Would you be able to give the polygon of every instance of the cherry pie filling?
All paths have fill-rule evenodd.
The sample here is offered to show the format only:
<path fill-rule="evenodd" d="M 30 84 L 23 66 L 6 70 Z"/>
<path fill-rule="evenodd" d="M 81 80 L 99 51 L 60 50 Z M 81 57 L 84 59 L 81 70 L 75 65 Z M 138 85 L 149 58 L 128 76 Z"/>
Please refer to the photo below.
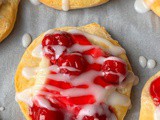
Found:
<path fill-rule="evenodd" d="M 158 106 L 160 105 L 160 77 L 156 78 L 151 84 L 150 89 L 150 94 L 153 100 L 155 105 Z"/>
<path fill-rule="evenodd" d="M 44 56 L 50 60 L 50 67 L 57 66 L 57 69 L 51 69 L 49 74 L 46 80 L 45 84 L 33 101 L 33 106 L 29 108 L 29 114 L 32 120 L 98 120 L 109 120 L 114 112 L 111 106 L 107 105 L 105 102 L 105 91 L 106 87 L 119 86 L 125 79 L 127 74 L 127 70 L 126 65 L 121 59 L 113 56 L 107 52 L 105 52 L 99 47 L 92 44 L 84 35 L 78 34 L 72 34 L 65 32 L 60 32 L 58 33 L 50 34 L 46 34 L 42 41 L 42 45 Z M 102 91 L 100 93 L 95 91 Z"/>

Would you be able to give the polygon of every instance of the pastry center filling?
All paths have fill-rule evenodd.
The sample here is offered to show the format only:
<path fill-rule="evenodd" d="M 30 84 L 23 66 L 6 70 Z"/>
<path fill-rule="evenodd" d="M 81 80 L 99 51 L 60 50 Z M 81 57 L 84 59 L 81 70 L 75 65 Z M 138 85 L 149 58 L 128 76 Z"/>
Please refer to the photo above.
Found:
<path fill-rule="evenodd" d="M 154 102 L 155 105 L 158 106 L 160 105 L 160 91 L 159 93 L 160 89 L 160 77 L 156 78 L 151 84 L 150 89 L 150 93 Z"/>
<path fill-rule="evenodd" d="M 46 77 L 44 83 L 40 85 L 40 89 L 37 90 L 35 95 L 31 95 L 31 99 L 25 99 L 20 98 L 21 101 L 26 102 L 29 106 L 29 116 L 34 120 L 92 120 L 117 120 L 114 110 L 112 106 L 117 105 L 128 106 L 130 105 L 130 101 L 128 97 L 119 93 L 116 89 L 124 82 L 126 81 L 128 72 L 126 63 L 121 59 L 103 50 L 99 47 L 91 43 L 88 38 L 90 36 L 86 34 L 86 36 L 77 32 L 64 32 L 56 31 L 53 33 L 49 33 L 45 35 L 42 41 L 41 47 L 43 54 L 43 56 L 41 52 L 41 56 L 49 61 L 49 65 L 47 69 L 49 71 Z M 19 93 L 19 97 L 21 93 L 22 94 L 27 93 L 28 89 L 25 92 Z M 42 74 L 39 78 L 44 78 Z M 111 43 L 105 43 L 111 46 Z M 24 73 L 24 75 L 28 75 Z M 29 89 L 31 91 L 33 89 Z M 113 52 L 113 50 L 110 51 Z M 43 72 L 40 73 L 43 74 Z M 17 98 L 18 100 L 18 94 Z"/>
<path fill-rule="evenodd" d="M 158 120 L 160 116 L 160 91 L 159 93 L 160 89 L 160 77 L 156 78 L 151 84 L 150 89 L 150 94 L 153 100 L 156 107 L 154 115 L 154 120 Z"/>

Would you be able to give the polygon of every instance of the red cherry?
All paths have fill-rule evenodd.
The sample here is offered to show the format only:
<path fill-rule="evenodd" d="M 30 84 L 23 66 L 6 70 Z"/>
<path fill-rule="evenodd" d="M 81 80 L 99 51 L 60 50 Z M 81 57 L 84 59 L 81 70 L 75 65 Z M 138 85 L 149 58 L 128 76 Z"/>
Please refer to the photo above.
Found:
<path fill-rule="evenodd" d="M 91 45 L 90 41 L 83 35 L 79 34 L 72 34 L 73 41 L 78 44 L 83 45 Z"/>
<path fill-rule="evenodd" d="M 45 46 L 43 49 L 44 53 L 45 51 L 45 56 L 50 59 L 53 60 L 55 59 L 55 53 L 54 49 L 50 46 Z"/>
<path fill-rule="evenodd" d="M 120 74 L 121 75 L 125 78 L 127 70 L 126 68 L 126 64 L 122 62 L 117 60 L 118 61 L 114 60 L 108 60 L 106 61 L 105 62 L 103 66 L 102 65 L 102 70 L 104 74 L 105 81 L 109 83 L 117 85 L 115 84 L 119 84 L 120 80 L 119 82 L 119 75 L 117 75 Z M 114 72 L 112 73 L 107 73 L 109 72 Z M 117 73 L 119 73 L 117 74 L 116 73 Z"/>
<path fill-rule="evenodd" d="M 112 85 L 101 76 L 99 76 L 94 79 L 94 83 L 99 85 L 105 88 L 107 86 Z"/>
<path fill-rule="evenodd" d="M 106 82 L 110 84 L 117 85 L 115 84 L 119 84 L 119 76 L 117 75 L 111 74 L 107 74 L 104 76 L 105 80 L 104 78 L 105 82 Z"/>
<path fill-rule="evenodd" d="M 71 67 L 72 70 L 72 68 L 77 69 L 77 71 L 73 70 L 73 71 L 66 68 L 61 68 L 60 71 L 62 73 L 74 75 L 75 73 L 75 75 L 79 74 L 83 71 L 84 71 L 87 65 L 87 62 L 86 61 L 80 53 L 69 53 L 71 54 L 63 55 L 58 59 L 58 65 L 62 67 Z"/>
<path fill-rule="evenodd" d="M 107 62 L 106 60 L 102 68 L 103 71 L 106 72 L 113 71 L 111 72 L 119 73 L 123 75 L 127 74 L 126 73 L 126 64 L 120 61 L 111 60 L 107 60 Z"/>
<path fill-rule="evenodd" d="M 151 95 L 155 105 L 158 106 L 160 105 L 160 77 L 157 78 L 151 83 L 150 88 L 150 95 Z"/>
<path fill-rule="evenodd" d="M 103 56 L 108 57 L 109 55 L 109 54 L 104 52 L 102 49 L 98 48 L 95 48 L 91 49 L 87 51 L 86 50 L 83 54 L 87 55 L 91 55 L 92 57 L 97 58 Z"/>
<path fill-rule="evenodd" d="M 41 119 L 46 120 L 54 120 L 52 119 L 57 120 L 64 120 L 64 114 L 60 111 L 52 111 L 45 108 L 39 107 L 34 104 L 33 107 L 32 106 L 29 110 L 29 114 L 32 119 L 33 120 L 43 120 Z"/>
<path fill-rule="evenodd" d="M 58 45 L 62 46 L 69 47 L 73 44 L 72 38 L 71 38 L 70 34 L 69 34 L 65 32 L 61 32 L 63 33 L 50 34 L 46 35 L 42 41 L 43 51 L 46 57 L 50 59 L 51 63 L 54 64 L 56 63 L 55 56 L 55 51 L 52 45 Z"/>
<path fill-rule="evenodd" d="M 100 71 L 102 67 L 102 65 L 95 63 L 91 64 L 89 64 L 87 68 L 87 71 L 92 70 Z"/>
<path fill-rule="evenodd" d="M 60 32 L 62 33 L 49 34 L 45 36 L 42 42 L 42 46 L 45 47 L 43 46 L 54 45 L 59 45 L 63 46 L 70 47 L 73 43 L 71 36 L 71 35 L 65 32 Z"/>

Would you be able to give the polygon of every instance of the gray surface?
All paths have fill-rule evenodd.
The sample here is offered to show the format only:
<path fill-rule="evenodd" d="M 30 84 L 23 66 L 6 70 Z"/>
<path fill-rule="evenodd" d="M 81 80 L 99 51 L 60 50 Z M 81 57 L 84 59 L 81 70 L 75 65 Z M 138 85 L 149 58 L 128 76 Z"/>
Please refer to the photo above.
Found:
<path fill-rule="evenodd" d="M 135 73 L 140 77 L 140 81 L 139 85 L 133 88 L 132 95 L 132 99 L 133 107 L 128 113 L 125 120 L 138 120 L 140 105 L 140 96 L 142 88 L 145 83 L 149 77 L 156 73 L 159 69 L 160 65 L 158 64 L 156 68 L 152 70 L 146 69 L 141 68 L 138 62 L 139 55 L 143 55 L 149 58 L 156 59 L 158 63 L 160 63 L 160 59 L 159 55 L 160 51 L 160 19 L 156 15 L 151 12 L 144 14 L 140 14 L 136 13 L 133 7 L 134 0 L 112 0 L 108 3 L 101 6 L 96 7 L 87 9 L 76 10 L 67 12 L 58 11 L 47 7 L 43 5 L 37 6 L 32 5 L 28 0 L 22 0 L 20 4 L 19 9 L 17 20 L 14 29 L 10 35 L 5 41 L 0 44 L 0 106 L 4 106 L 6 110 L 0 113 L 0 120 L 22 120 L 24 119 L 17 104 L 14 99 L 15 92 L 14 87 L 14 76 L 16 69 L 21 57 L 25 50 L 21 44 L 21 39 L 23 34 L 27 32 L 31 34 L 33 38 L 34 38 L 43 32 L 51 28 L 63 26 L 79 26 L 87 24 L 92 22 L 96 22 L 106 27 L 106 28 L 115 40 L 116 38 L 126 50 L 131 63 L 133 67 Z"/>

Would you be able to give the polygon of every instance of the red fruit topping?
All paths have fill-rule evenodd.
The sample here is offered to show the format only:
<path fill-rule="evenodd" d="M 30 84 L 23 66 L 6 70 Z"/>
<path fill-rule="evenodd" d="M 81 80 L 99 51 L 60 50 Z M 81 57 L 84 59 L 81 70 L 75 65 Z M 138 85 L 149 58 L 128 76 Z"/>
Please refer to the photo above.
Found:
<path fill-rule="evenodd" d="M 110 55 L 106 53 L 101 49 L 97 47 L 95 48 L 94 48 L 84 52 L 83 54 L 87 55 L 91 55 L 92 57 L 97 58 L 101 56 L 109 57 L 108 56 Z"/>
<path fill-rule="evenodd" d="M 108 74 L 104 75 L 104 77 L 106 82 L 114 85 L 119 84 L 119 76 L 117 75 L 111 74 Z"/>
<path fill-rule="evenodd" d="M 105 88 L 107 86 L 112 84 L 110 83 L 103 78 L 105 77 L 99 76 L 95 78 L 94 83 L 99 85 Z"/>
<path fill-rule="evenodd" d="M 84 36 L 80 34 L 72 34 L 72 36 L 74 43 L 76 43 L 82 45 L 91 45 L 90 41 Z"/>
<path fill-rule="evenodd" d="M 91 64 L 89 64 L 87 70 L 87 71 L 92 70 L 100 71 L 102 67 L 102 65 L 95 63 Z"/>
<path fill-rule="evenodd" d="M 45 47 L 43 46 L 54 45 L 58 45 L 63 46 L 70 47 L 73 43 L 71 36 L 71 35 L 65 32 L 60 32 L 62 33 L 50 34 L 45 36 L 42 42 L 42 46 Z"/>
<path fill-rule="evenodd" d="M 69 47 L 73 44 L 72 38 L 71 38 L 70 34 L 69 34 L 65 32 L 61 32 L 63 33 L 50 34 L 45 36 L 42 42 L 43 50 L 44 53 L 46 57 L 50 59 L 51 63 L 54 64 L 56 63 L 55 54 L 54 46 L 51 45 L 58 45 L 62 46 Z"/>
<path fill-rule="evenodd" d="M 64 113 L 61 111 L 52 111 L 42 107 L 39 107 L 34 104 L 33 107 L 30 107 L 29 112 L 29 114 L 32 119 L 33 120 L 64 120 Z"/>
<path fill-rule="evenodd" d="M 126 73 L 126 64 L 117 60 L 109 60 L 105 61 L 105 62 L 102 68 L 104 72 L 108 72 L 111 71 L 117 73 L 121 73 L 123 75 L 127 74 Z"/>
<path fill-rule="evenodd" d="M 58 60 L 58 65 L 62 67 L 60 70 L 61 74 L 62 73 L 68 74 L 75 75 L 79 74 L 84 71 L 87 64 L 87 63 L 86 61 L 80 53 L 70 53 L 72 54 L 62 55 Z M 66 68 L 69 67 L 70 67 L 70 69 Z M 74 69 L 76 70 L 71 70 Z"/>
<path fill-rule="evenodd" d="M 102 70 L 104 73 L 104 77 L 107 82 L 113 84 L 119 84 L 120 80 L 119 82 L 119 76 L 116 74 L 114 73 L 117 73 L 123 76 L 125 77 L 123 78 L 125 78 L 127 70 L 126 68 L 126 64 L 117 60 L 109 60 L 105 61 L 105 62 L 103 66 L 102 65 Z"/>
<path fill-rule="evenodd" d="M 160 105 L 160 77 L 156 78 L 151 84 L 150 89 L 150 93 L 154 102 L 155 105 L 158 106 Z"/>
<path fill-rule="evenodd" d="M 90 95 L 85 95 L 87 96 L 73 97 L 69 98 L 70 103 L 72 103 L 76 105 L 82 105 L 89 104 L 93 104 L 95 101 L 94 96 Z"/>

